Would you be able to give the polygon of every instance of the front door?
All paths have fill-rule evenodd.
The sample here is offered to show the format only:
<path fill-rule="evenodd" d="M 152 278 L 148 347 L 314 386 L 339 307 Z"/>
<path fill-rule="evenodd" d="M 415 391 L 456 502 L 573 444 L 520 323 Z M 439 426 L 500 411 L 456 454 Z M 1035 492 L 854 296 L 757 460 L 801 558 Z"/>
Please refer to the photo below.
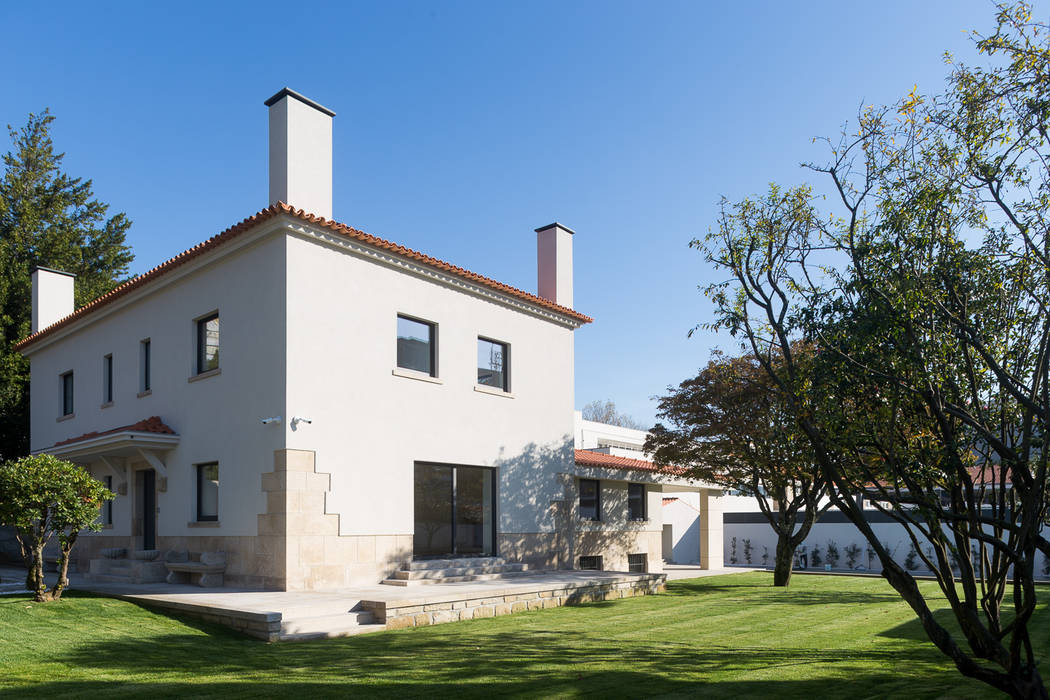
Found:
<path fill-rule="evenodd" d="M 493 556 L 495 552 L 495 518 L 496 486 L 495 469 L 423 463 L 416 463 L 415 468 L 414 499 L 414 556 L 418 558 L 454 556 Z"/>
<path fill-rule="evenodd" d="M 152 550 L 156 548 L 156 505 L 155 472 L 152 468 L 142 472 L 142 491 L 140 501 L 142 505 L 142 550 Z"/>

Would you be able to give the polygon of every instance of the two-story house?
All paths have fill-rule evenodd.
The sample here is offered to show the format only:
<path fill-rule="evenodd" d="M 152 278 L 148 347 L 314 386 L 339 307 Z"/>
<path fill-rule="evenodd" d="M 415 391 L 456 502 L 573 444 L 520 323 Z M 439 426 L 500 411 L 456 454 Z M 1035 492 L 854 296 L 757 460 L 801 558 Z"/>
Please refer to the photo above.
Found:
<path fill-rule="evenodd" d="M 572 231 L 557 223 L 537 229 L 538 291 L 527 292 L 332 221 L 332 111 L 286 88 L 265 102 L 269 108 L 270 206 L 77 310 L 73 308 L 73 278 L 62 272 L 40 268 L 33 273 L 33 333 L 18 346 L 31 362 L 31 447 L 82 464 L 119 494 L 103 511 L 104 530 L 81 538 L 77 554 L 81 571 L 101 549 L 226 551 L 226 580 L 233 584 L 279 589 L 326 588 L 378 582 L 411 557 L 496 556 L 542 568 L 578 568 L 581 556 L 599 555 L 572 541 L 582 499 L 573 445 L 573 332 L 592 320 L 573 308 Z M 626 554 L 642 555 L 646 569 L 660 571 L 659 525 L 654 539 L 627 518 L 611 518 L 606 528 L 619 546 L 606 568 L 627 568 Z M 659 514 L 661 476 L 648 473 L 641 494 Z"/>

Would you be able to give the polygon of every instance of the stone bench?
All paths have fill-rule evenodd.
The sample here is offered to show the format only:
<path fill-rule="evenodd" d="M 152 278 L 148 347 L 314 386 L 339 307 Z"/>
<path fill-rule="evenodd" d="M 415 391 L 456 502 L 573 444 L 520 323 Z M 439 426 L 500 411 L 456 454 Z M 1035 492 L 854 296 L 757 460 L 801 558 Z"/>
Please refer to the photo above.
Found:
<path fill-rule="evenodd" d="M 223 587 L 223 576 L 226 566 L 226 560 L 225 551 L 201 553 L 199 561 L 189 561 L 189 552 L 169 552 L 165 559 L 165 565 L 169 572 L 166 579 L 169 584 L 191 583 L 194 576 L 198 577 L 197 584 L 202 587 Z"/>

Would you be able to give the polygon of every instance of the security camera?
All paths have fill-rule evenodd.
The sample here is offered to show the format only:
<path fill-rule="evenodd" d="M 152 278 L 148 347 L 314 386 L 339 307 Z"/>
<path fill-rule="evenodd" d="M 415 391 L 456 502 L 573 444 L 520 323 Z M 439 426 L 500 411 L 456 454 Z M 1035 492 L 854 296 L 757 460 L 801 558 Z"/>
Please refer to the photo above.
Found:
<path fill-rule="evenodd" d="M 291 425 L 292 423 L 293 428 L 299 423 L 313 424 L 311 419 L 310 419 L 299 416 L 294 416 L 291 420 Z"/>
<path fill-rule="evenodd" d="M 261 419 L 261 423 L 265 425 L 274 424 L 279 424 L 283 421 L 281 416 L 272 417 L 266 418 Z"/>

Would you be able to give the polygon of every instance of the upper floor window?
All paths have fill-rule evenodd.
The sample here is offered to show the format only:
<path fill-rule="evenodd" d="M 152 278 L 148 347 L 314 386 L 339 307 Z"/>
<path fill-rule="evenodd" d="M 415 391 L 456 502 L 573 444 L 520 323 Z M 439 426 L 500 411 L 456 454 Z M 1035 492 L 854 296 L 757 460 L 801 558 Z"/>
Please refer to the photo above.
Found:
<path fill-rule="evenodd" d="M 509 392 L 509 349 L 508 344 L 479 337 L 477 348 L 477 384 L 494 387 Z"/>
<path fill-rule="evenodd" d="M 140 392 L 151 392 L 151 343 L 150 339 L 145 339 L 140 342 Z"/>
<path fill-rule="evenodd" d="M 113 359 L 112 354 L 106 354 L 103 359 L 103 404 L 113 403 Z"/>
<path fill-rule="evenodd" d="M 216 312 L 197 321 L 197 375 L 219 368 L 219 314 Z"/>
<path fill-rule="evenodd" d="M 600 520 L 600 485 L 598 480 L 586 479 L 579 479 L 579 486 L 580 491 L 579 500 L 579 510 L 580 518 L 586 520 Z"/>
<path fill-rule="evenodd" d="M 397 367 L 417 371 L 433 376 L 437 376 L 436 367 L 436 324 L 398 315 L 397 320 Z"/>
<path fill-rule="evenodd" d="M 197 522 L 218 521 L 218 505 L 219 471 L 218 463 L 196 464 L 197 480 Z"/>
<path fill-rule="evenodd" d="M 644 484 L 630 483 L 628 486 L 628 516 L 630 520 L 638 521 L 642 521 L 646 520 L 646 489 Z"/>
<path fill-rule="evenodd" d="M 72 415 L 74 412 L 74 376 L 72 370 L 61 375 L 62 407 L 62 416 Z"/>
<path fill-rule="evenodd" d="M 113 502 L 111 498 L 104 501 L 102 508 L 102 523 L 105 525 L 113 525 L 112 510 Z M 104 478 L 104 482 L 107 489 L 112 492 L 113 482 L 113 477 L 107 474 Z"/>

